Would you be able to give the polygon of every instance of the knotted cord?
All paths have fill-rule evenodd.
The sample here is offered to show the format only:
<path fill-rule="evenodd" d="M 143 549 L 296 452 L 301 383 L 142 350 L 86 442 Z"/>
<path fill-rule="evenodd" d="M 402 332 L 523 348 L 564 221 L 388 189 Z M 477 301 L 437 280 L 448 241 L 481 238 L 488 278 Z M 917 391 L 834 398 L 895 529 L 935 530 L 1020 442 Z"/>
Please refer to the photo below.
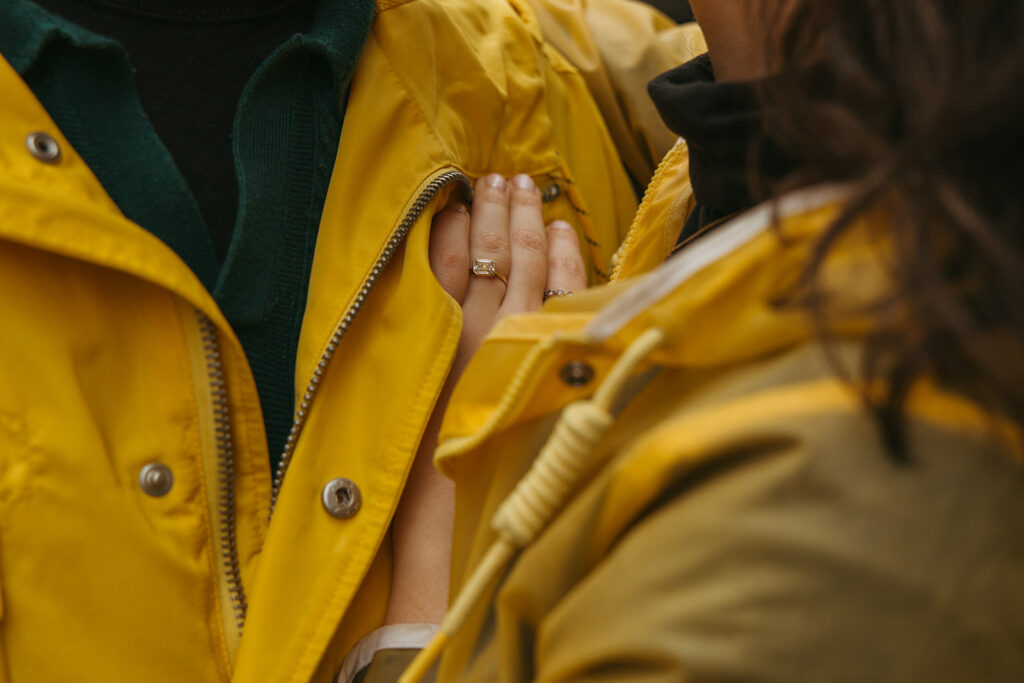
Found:
<path fill-rule="evenodd" d="M 590 455 L 614 422 L 613 407 L 632 374 L 654 349 L 664 343 L 666 336 L 663 330 L 652 327 L 633 342 L 614 366 L 592 399 L 571 404 L 564 409 L 552 433 L 528 472 L 497 510 L 491 524 L 498 536 L 454 601 L 434 638 L 417 656 L 400 678 L 398 683 L 419 683 L 438 658 L 446 644 L 465 622 L 474 606 L 485 594 L 487 588 L 501 572 L 516 552 L 531 543 L 564 505 L 569 495 L 587 468 Z"/>

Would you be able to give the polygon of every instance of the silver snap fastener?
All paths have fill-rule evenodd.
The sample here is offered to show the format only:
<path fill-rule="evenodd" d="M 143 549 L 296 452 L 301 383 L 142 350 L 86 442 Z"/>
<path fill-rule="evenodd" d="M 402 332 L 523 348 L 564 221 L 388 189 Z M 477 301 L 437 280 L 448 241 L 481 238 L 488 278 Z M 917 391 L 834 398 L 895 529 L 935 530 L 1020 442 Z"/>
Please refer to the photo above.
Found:
<path fill-rule="evenodd" d="M 347 519 L 353 517 L 361 507 L 361 493 L 359 487 L 351 480 L 344 478 L 337 478 L 331 480 L 323 487 L 321 500 L 324 508 L 331 516 L 340 519 Z"/>
<path fill-rule="evenodd" d="M 561 379 L 567 384 L 573 387 L 581 387 L 589 383 L 595 377 L 595 372 L 592 366 L 582 361 L 573 361 L 563 366 L 560 372 Z"/>
<path fill-rule="evenodd" d="M 544 188 L 541 193 L 542 201 L 544 203 L 548 203 L 555 200 L 561 195 L 562 189 L 556 182 Z"/>
<path fill-rule="evenodd" d="M 171 489 L 174 482 L 174 478 L 172 470 L 166 465 L 161 463 L 152 463 L 144 466 L 141 470 L 139 476 L 139 484 L 143 492 L 148 495 L 154 497 L 161 497 L 167 494 Z"/>
<path fill-rule="evenodd" d="M 38 160 L 50 164 L 56 164 L 61 158 L 62 154 L 60 146 L 56 139 L 46 133 L 40 132 L 31 132 L 26 139 L 26 145 L 29 152 Z"/>

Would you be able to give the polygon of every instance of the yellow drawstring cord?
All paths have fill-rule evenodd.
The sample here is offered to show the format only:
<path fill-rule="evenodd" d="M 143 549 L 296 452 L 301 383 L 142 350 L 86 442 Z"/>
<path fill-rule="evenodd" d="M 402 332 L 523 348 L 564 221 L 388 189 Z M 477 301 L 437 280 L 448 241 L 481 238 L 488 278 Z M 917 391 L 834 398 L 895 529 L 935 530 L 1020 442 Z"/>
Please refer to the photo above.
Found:
<path fill-rule="evenodd" d="M 491 546 L 450 607 L 438 631 L 426 648 L 421 651 L 399 679 L 399 683 L 419 683 L 439 657 L 443 648 L 464 623 L 473 607 L 516 552 L 527 545 L 538 535 L 565 503 L 570 492 L 586 468 L 591 451 L 613 424 L 612 410 L 619 395 L 638 365 L 655 349 L 664 343 L 666 336 L 663 330 L 652 327 L 635 340 L 614 366 L 592 399 L 571 404 L 565 408 L 554 430 L 529 471 L 501 505 L 492 520 L 492 525 L 499 537 Z"/>

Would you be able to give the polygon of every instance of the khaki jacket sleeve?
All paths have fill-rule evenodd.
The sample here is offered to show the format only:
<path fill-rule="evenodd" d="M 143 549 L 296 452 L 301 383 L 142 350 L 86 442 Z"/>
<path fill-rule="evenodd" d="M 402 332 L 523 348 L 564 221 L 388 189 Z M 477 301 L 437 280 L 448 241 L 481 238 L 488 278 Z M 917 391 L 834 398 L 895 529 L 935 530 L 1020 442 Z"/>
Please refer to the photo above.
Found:
<path fill-rule="evenodd" d="M 647 94 L 646 85 L 656 76 L 706 51 L 706 44 L 696 24 L 679 25 L 650 6 L 629 0 L 529 0 L 545 39 L 579 70 L 598 104 L 613 139 L 634 181 L 643 186 L 648 182 L 658 162 L 673 145 L 677 136 L 666 128 Z"/>
<path fill-rule="evenodd" d="M 1021 605 L 1024 585 L 1013 572 L 1020 561 L 1019 524 L 1005 524 L 1021 485 L 1006 486 L 1015 469 L 1007 460 L 982 453 L 969 443 L 957 444 L 947 455 L 901 469 L 872 442 L 836 430 L 836 452 L 811 457 L 799 443 L 713 462 L 680 482 L 651 511 L 628 530 L 612 551 L 542 620 L 535 648 L 536 680 L 625 681 L 636 683 L 735 681 L 937 681 L 1024 680 L 1023 619 L 1002 604 Z M 923 441 L 929 453 L 942 453 L 951 437 L 937 433 Z"/>
<path fill-rule="evenodd" d="M 350 683 L 395 683 L 414 660 L 419 651 L 406 649 L 390 649 L 377 652 L 369 664 L 362 669 L 352 678 Z M 433 683 L 436 675 L 432 671 L 429 676 L 424 678 L 420 683 Z"/>
<path fill-rule="evenodd" d="M 394 683 L 411 663 L 421 649 L 427 645 L 439 628 L 434 624 L 392 624 L 381 627 L 362 639 L 345 658 L 336 679 L 336 683 Z M 431 683 L 435 678 L 435 669 L 420 683 Z"/>

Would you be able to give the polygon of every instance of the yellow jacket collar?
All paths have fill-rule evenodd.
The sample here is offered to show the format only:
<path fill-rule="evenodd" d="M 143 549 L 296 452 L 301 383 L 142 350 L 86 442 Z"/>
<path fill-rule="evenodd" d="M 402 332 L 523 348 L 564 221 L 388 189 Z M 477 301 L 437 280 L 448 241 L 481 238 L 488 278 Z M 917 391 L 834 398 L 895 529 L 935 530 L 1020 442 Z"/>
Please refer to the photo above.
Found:
<path fill-rule="evenodd" d="M 653 363 L 674 367 L 709 368 L 742 362 L 777 351 L 813 337 L 814 331 L 800 311 L 780 309 L 774 302 L 800 269 L 815 238 L 839 213 L 842 200 L 852 191 L 848 186 L 821 186 L 798 192 L 759 207 L 707 235 L 646 276 L 551 301 L 540 314 L 507 317 L 492 331 L 459 383 L 444 422 L 438 454 L 441 466 L 508 424 L 554 413 L 569 403 L 588 396 L 622 352 L 646 330 L 656 327 L 665 331 L 668 341 L 650 357 Z M 561 375 L 580 365 L 593 370 L 593 380 L 575 386 Z"/>
<path fill-rule="evenodd" d="M 776 202 L 765 203 L 716 229 L 665 263 L 659 268 L 637 279 L 630 289 L 615 299 L 595 316 L 582 333 L 588 340 L 595 343 L 606 341 L 637 320 L 646 317 L 665 305 L 665 300 L 675 293 L 694 276 L 738 251 L 769 231 L 772 226 L 787 219 L 800 216 L 813 218 L 801 233 L 817 233 L 824 215 L 834 214 L 839 203 L 851 193 L 851 187 L 844 185 L 823 185 L 786 195 Z M 789 221 L 786 228 L 789 235 L 793 221 Z"/>

